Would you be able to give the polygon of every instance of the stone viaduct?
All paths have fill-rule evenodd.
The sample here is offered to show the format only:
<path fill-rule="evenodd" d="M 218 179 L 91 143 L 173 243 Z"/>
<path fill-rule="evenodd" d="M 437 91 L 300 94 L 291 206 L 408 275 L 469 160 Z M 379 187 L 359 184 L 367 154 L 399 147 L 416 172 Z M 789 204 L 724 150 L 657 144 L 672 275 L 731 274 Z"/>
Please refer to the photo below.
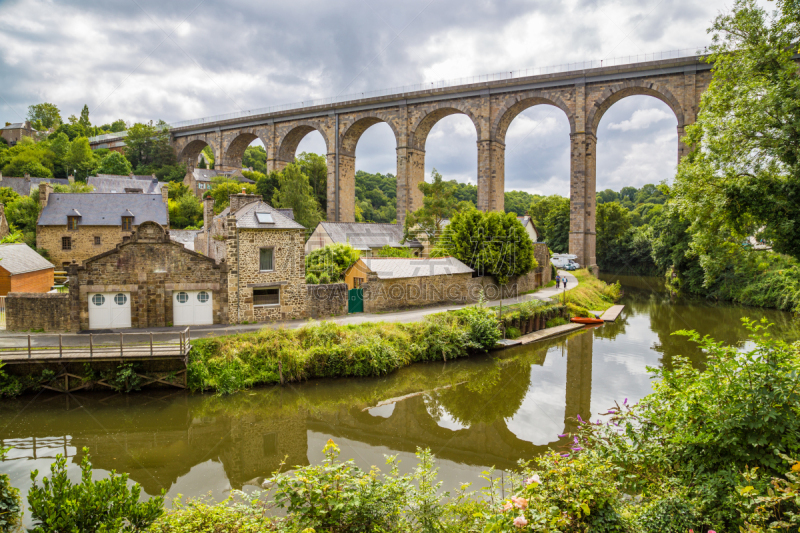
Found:
<path fill-rule="evenodd" d="M 267 170 L 280 170 L 293 161 L 298 144 L 309 132 L 318 131 L 326 142 L 328 171 L 328 221 L 355 221 L 355 153 L 358 140 L 368 128 L 379 122 L 386 122 L 395 134 L 397 161 L 397 220 L 402 224 L 406 213 L 419 207 L 423 198 L 418 186 L 424 179 L 425 145 L 429 133 L 437 122 L 448 115 L 463 114 L 470 118 L 477 132 L 478 158 L 478 208 L 485 211 L 504 211 L 505 136 L 510 124 L 519 113 L 535 105 L 550 105 L 561 109 L 569 120 L 571 145 L 570 172 L 571 221 L 569 249 L 582 265 L 595 266 L 595 213 L 597 129 L 602 116 L 616 102 L 630 95 L 649 95 L 666 103 L 676 115 L 679 140 L 686 126 L 695 120 L 701 95 L 711 80 L 711 66 L 695 56 L 516 78 L 397 94 L 234 118 L 214 117 L 195 122 L 191 125 L 177 124 L 170 131 L 178 158 L 191 166 L 205 146 L 211 146 L 219 170 L 240 168 L 245 148 L 259 138 L 267 150 Z M 688 149 L 680 141 L 676 151 L 679 159 Z"/>

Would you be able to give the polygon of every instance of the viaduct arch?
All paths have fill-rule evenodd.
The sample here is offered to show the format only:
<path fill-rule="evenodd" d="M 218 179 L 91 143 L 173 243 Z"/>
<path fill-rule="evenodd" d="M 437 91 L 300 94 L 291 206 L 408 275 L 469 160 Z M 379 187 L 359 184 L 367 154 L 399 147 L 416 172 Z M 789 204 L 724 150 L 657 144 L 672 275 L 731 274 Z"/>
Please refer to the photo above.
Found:
<path fill-rule="evenodd" d="M 478 208 L 485 211 L 504 211 L 505 137 L 511 121 L 522 111 L 536 105 L 551 105 L 563 110 L 570 124 L 570 193 L 571 203 L 570 250 L 582 265 L 595 267 L 595 212 L 597 128 L 603 115 L 615 102 L 632 95 L 648 95 L 662 100 L 674 111 L 678 124 L 678 159 L 689 151 L 681 141 L 685 126 L 695 121 L 700 97 L 711 81 L 711 66 L 696 56 L 485 82 L 342 102 L 230 119 L 204 119 L 201 124 L 174 127 L 170 132 L 179 159 L 192 166 L 204 145 L 211 146 L 220 169 L 240 168 L 243 151 L 255 138 L 261 139 L 266 149 L 268 170 L 280 170 L 294 159 L 294 152 L 304 136 L 313 131 L 321 132 L 327 147 L 328 179 L 328 221 L 353 221 L 355 216 L 355 149 L 361 135 L 378 121 L 387 123 L 395 135 L 397 158 L 397 221 L 403 223 L 406 213 L 419 207 L 423 199 L 417 185 L 424 180 L 425 143 L 432 127 L 445 116 L 458 113 L 469 116 L 476 129 L 478 149 Z"/>

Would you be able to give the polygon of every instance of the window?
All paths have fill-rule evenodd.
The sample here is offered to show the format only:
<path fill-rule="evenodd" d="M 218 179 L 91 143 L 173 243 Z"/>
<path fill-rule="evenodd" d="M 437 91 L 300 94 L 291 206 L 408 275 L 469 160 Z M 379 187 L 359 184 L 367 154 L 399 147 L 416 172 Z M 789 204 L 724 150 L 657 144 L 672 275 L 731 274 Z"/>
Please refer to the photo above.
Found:
<path fill-rule="evenodd" d="M 272 214 L 268 213 L 264 213 L 258 212 L 255 214 L 259 224 L 270 224 L 275 223 L 273 219 Z"/>
<path fill-rule="evenodd" d="M 80 217 L 74 216 L 69 216 L 68 219 L 68 229 L 71 230 L 77 230 L 78 228 L 78 218 Z"/>
<path fill-rule="evenodd" d="M 209 294 L 205 291 L 200 291 L 202 292 L 198 293 L 197 298 L 200 303 L 206 303 L 209 299 Z"/>
<path fill-rule="evenodd" d="M 62 237 L 62 250 L 71 250 L 71 237 Z"/>
<path fill-rule="evenodd" d="M 261 248 L 260 251 L 260 271 L 273 271 L 273 254 L 274 250 L 271 248 Z"/>
<path fill-rule="evenodd" d="M 103 295 L 101 294 L 96 294 L 92 296 L 92 303 L 96 306 L 101 306 L 105 303 L 105 299 Z"/>
<path fill-rule="evenodd" d="M 271 306 L 280 305 L 280 288 L 267 288 L 265 289 L 253 289 L 253 306 Z"/>
<path fill-rule="evenodd" d="M 115 295 L 114 300 L 115 303 L 120 306 L 124 305 L 127 301 L 127 297 L 125 294 L 119 293 Z"/>
<path fill-rule="evenodd" d="M 353 277 L 354 288 L 359 288 L 364 281 L 364 278 Z"/>
<path fill-rule="evenodd" d="M 98 246 L 101 245 L 101 237 L 99 236 L 94 236 L 94 245 Z"/>
<path fill-rule="evenodd" d="M 189 297 L 188 293 L 184 292 L 179 292 L 176 297 L 177 301 L 182 304 L 188 302 L 189 298 Z"/>
<path fill-rule="evenodd" d="M 125 231 L 131 231 L 132 227 L 132 225 L 133 217 L 126 216 L 122 216 L 122 230 Z"/>

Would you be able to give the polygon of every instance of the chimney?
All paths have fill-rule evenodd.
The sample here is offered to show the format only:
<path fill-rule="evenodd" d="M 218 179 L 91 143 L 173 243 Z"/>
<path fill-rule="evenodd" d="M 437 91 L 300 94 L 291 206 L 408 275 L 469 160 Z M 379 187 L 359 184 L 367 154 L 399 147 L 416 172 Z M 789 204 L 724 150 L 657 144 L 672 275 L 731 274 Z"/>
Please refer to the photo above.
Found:
<path fill-rule="evenodd" d="M 130 180 L 131 179 L 134 179 L 134 174 L 132 171 L 129 175 Z"/>
<path fill-rule="evenodd" d="M 49 195 L 53 192 L 53 188 L 51 184 L 47 182 L 39 182 L 39 201 L 42 208 L 44 208 L 48 205 Z"/>
<path fill-rule="evenodd" d="M 27 172 L 25 172 L 24 175 L 24 177 L 29 179 L 30 178 L 30 174 Z"/>
<path fill-rule="evenodd" d="M 168 205 L 168 198 L 169 190 L 167 186 L 165 185 L 161 187 L 161 193 L 164 204 Z"/>
<path fill-rule="evenodd" d="M 74 183 L 74 175 L 69 175 L 68 177 L 68 181 L 70 184 Z"/>
<path fill-rule="evenodd" d="M 232 214 L 248 204 L 262 200 L 261 195 L 255 194 L 247 194 L 245 188 L 243 188 L 242 193 L 230 195 L 230 213 Z"/>
<path fill-rule="evenodd" d="M 214 199 L 210 197 L 206 197 L 203 201 L 203 216 L 204 224 L 205 242 L 206 248 L 205 255 L 210 257 L 210 244 L 213 214 Z"/>

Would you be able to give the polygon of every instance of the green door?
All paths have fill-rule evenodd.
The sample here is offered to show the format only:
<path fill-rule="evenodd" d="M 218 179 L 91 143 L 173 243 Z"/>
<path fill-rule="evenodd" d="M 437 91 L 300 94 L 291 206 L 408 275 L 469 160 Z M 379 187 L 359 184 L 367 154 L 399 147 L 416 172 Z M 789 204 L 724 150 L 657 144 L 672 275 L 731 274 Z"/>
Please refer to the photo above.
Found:
<path fill-rule="evenodd" d="M 348 313 L 354 313 L 363 312 L 363 289 L 358 288 L 348 290 Z"/>

